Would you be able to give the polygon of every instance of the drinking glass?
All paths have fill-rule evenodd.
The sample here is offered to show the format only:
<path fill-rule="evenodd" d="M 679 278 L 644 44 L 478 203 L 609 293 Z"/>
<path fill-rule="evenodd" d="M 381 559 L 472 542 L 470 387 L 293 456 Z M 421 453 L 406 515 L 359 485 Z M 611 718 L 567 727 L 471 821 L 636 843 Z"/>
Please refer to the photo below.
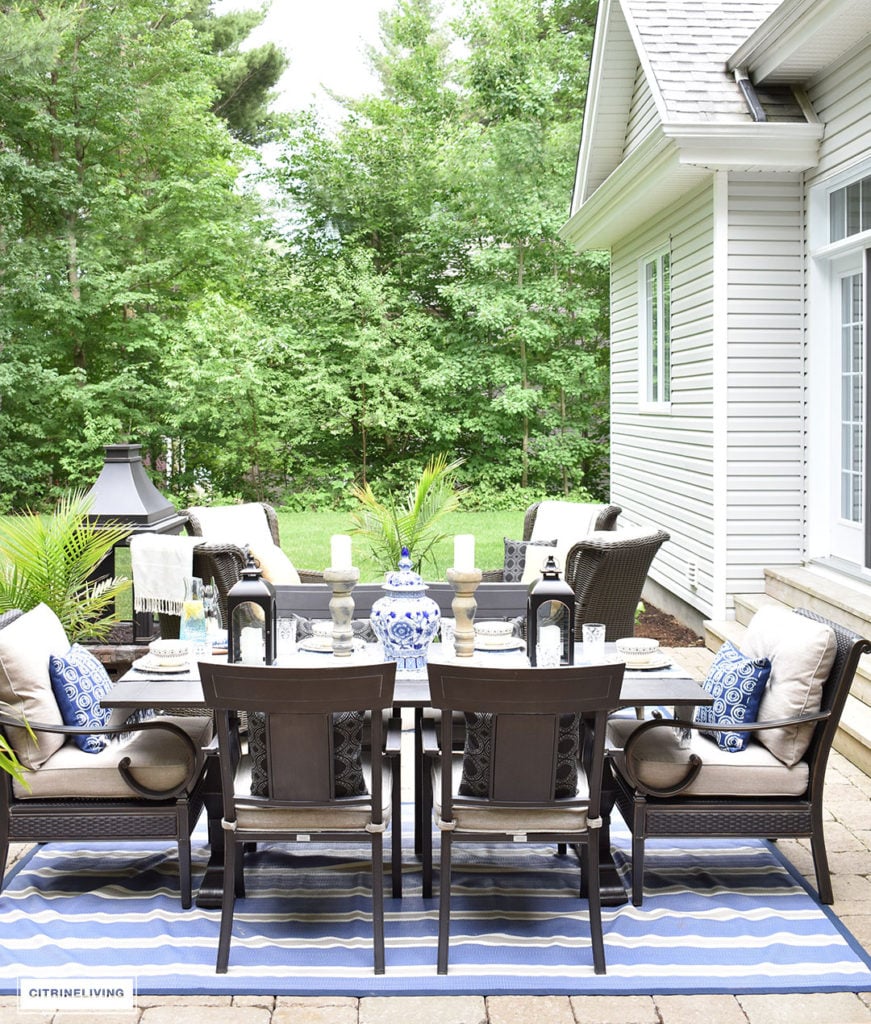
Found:
<path fill-rule="evenodd" d="M 606 625 L 601 623 L 584 623 L 582 627 L 583 655 L 584 661 L 588 663 L 599 663 L 604 660 L 605 650 L 605 641 Z"/>
<path fill-rule="evenodd" d="M 455 620 L 448 618 L 441 618 L 440 623 L 440 636 L 441 642 L 444 647 L 444 653 L 452 658 L 455 653 L 455 640 L 454 636 L 455 630 Z"/>
<path fill-rule="evenodd" d="M 297 649 L 296 643 L 297 639 L 297 619 L 293 617 L 280 617 L 277 622 L 276 647 L 276 654 L 279 656 L 285 656 L 295 654 Z"/>
<path fill-rule="evenodd" d="M 179 635 L 180 639 L 189 641 L 194 658 L 206 656 L 210 651 L 205 614 L 202 578 L 188 576 L 185 580 L 185 595 L 183 603 Z"/>
<path fill-rule="evenodd" d="M 559 667 L 561 663 L 561 654 L 560 645 L 546 642 L 536 644 L 536 667 L 549 668 Z"/>

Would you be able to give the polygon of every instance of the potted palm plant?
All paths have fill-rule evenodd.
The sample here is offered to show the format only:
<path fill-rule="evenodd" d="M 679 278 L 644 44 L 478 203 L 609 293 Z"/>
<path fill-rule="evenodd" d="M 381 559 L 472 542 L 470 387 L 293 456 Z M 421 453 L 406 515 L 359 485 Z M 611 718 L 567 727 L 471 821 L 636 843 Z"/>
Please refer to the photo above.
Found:
<path fill-rule="evenodd" d="M 424 567 L 430 567 L 436 574 L 438 570 L 434 555 L 434 547 L 447 536 L 440 528 L 444 517 L 459 508 L 460 494 L 456 482 L 456 472 L 464 461 L 461 457 L 450 462 L 445 454 L 431 457 L 411 491 L 393 501 L 379 501 L 369 484 L 353 487 L 353 493 L 360 503 L 360 509 L 351 514 L 352 533 L 361 537 L 368 545 L 372 557 L 384 571 L 396 569 L 405 547 L 415 569 L 422 574 Z"/>
<path fill-rule="evenodd" d="M 45 516 L 30 511 L 0 521 L 0 613 L 12 609 L 29 610 L 42 602 L 50 607 L 59 618 L 70 640 L 103 640 L 115 620 L 115 600 L 131 587 L 131 581 L 125 577 L 94 578 L 95 572 L 112 549 L 129 535 L 130 529 L 122 524 L 94 525 L 87 516 L 92 502 L 82 491 L 73 491 L 60 498 L 53 513 Z"/>

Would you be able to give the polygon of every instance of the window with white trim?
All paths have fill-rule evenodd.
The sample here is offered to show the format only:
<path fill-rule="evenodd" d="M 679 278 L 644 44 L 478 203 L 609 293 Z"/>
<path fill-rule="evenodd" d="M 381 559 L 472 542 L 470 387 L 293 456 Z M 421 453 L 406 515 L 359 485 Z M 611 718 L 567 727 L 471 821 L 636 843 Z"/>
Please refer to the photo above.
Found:
<path fill-rule="evenodd" d="M 641 264 L 641 303 L 640 320 L 642 327 L 641 357 L 643 361 L 642 384 L 642 395 L 645 402 L 665 404 L 671 401 L 671 365 L 670 336 L 671 332 L 670 311 L 670 251 L 666 249 L 646 258 Z"/>

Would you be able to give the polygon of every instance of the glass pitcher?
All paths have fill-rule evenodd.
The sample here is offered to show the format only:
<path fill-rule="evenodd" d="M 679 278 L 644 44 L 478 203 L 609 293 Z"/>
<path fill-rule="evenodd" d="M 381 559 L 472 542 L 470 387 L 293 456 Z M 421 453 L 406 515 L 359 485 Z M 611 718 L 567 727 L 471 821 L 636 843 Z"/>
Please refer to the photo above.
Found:
<path fill-rule="evenodd" d="M 189 641 L 191 645 L 191 652 L 194 657 L 202 657 L 209 653 L 206 622 L 202 579 L 198 577 L 185 577 L 185 594 L 182 610 L 179 635 L 180 639 Z"/>

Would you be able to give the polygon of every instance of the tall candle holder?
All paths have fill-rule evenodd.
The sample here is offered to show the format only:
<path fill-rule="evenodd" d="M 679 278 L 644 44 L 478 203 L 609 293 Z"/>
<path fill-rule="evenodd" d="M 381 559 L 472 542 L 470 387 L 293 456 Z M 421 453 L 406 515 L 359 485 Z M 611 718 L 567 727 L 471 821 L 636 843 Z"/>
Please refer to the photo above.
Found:
<path fill-rule="evenodd" d="M 353 567 L 349 568 L 328 568 L 324 570 L 324 578 L 331 588 L 332 594 L 329 605 L 333 626 L 332 636 L 333 642 L 333 655 L 339 657 L 347 657 L 353 653 L 353 633 L 351 625 L 354 609 L 353 588 L 359 580 L 360 568 Z"/>
<path fill-rule="evenodd" d="M 475 592 L 482 579 L 481 569 L 461 570 L 448 567 L 446 575 L 455 592 L 451 605 L 455 621 L 454 644 L 456 657 L 473 657 L 475 634 L 474 629 L 474 619 L 477 608 Z"/>

